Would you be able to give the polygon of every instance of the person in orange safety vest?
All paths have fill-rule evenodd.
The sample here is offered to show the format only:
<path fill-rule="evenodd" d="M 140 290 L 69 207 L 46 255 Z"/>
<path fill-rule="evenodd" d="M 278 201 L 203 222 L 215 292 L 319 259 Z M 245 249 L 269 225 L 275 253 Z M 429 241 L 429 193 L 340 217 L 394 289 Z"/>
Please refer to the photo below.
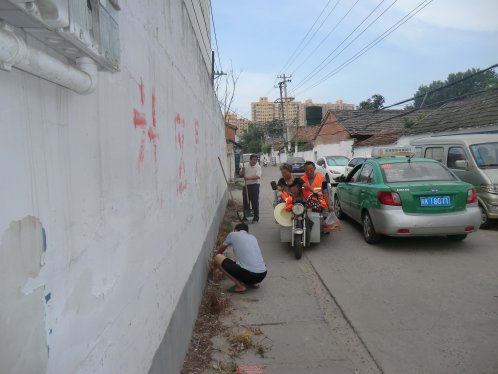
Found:
<path fill-rule="evenodd" d="M 282 200 L 286 203 L 286 205 L 285 209 L 288 211 L 292 211 L 292 208 L 294 204 L 294 200 L 299 200 L 299 198 L 303 199 L 302 190 L 299 185 L 295 185 L 289 188 L 289 193 L 286 193 L 286 197 Z"/>
<path fill-rule="evenodd" d="M 323 176 L 315 172 L 316 168 L 315 164 L 311 161 L 307 161 L 304 165 L 304 169 L 305 173 L 301 178 L 303 182 L 302 192 L 305 199 L 309 199 L 314 193 L 318 194 L 319 203 L 322 208 L 327 208 L 330 212 L 334 211 L 329 202 L 330 201 L 328 192 L 327 187 L 327 183 Z"/>

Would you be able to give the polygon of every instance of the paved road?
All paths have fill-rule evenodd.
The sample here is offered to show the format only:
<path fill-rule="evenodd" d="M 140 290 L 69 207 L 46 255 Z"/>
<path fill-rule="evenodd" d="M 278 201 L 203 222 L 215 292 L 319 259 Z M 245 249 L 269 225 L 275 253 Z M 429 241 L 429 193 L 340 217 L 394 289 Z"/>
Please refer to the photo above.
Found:
<path fill-rule="evenodd" d="M 350 220 L 346 220 L 340 233 L 333 234 L 320 244 L 306 250 L 304 261 L 308 259 L 379 366 L 387 373 L 498 373 L 498 226 L 472 234 L 464 242 L 450 242 L 443 238 L 386 238 L 381 244 L 374 246 L 366 244 L 362 237 L 360 226 Z M 277 168 L 266 168 L 264 173 L 262 197 L 270 199 L 269 181 L 278 175 Z"/>

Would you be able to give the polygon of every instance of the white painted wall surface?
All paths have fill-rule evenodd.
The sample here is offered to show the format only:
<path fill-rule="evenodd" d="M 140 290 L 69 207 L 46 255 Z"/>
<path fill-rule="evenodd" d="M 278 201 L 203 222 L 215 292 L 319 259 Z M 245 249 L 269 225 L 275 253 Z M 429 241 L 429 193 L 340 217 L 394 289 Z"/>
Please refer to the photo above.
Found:
<path fill-rule="evenodd" d="M 1 333 L 16 324 L 41 324 L 45 329 L 36 336 L 43 339 L 34 350 L 14 352 L 9 365 L 47 367 L 36 373 L 146 373 L 199 253 L 214 212 L 225 196 L 226 186 L 217 161 L 218 156 L 227 160 L 222 117 L 212 89 L 203 43 L 199 41 L 183 0 L 141 1 L 122 0 L 119 15 L 121 47 L 121 71 L 115 74 L 99 73 L 99 84 L 94 94 L 82 96 L 48 82 L 14 69 L 10 72 L 0 71 L 0 200 L 0 254 L 19 266 L 23 276 L 22 289 L 0 279 L 2 296 L 9 286 L 19 299 L 33 295 L 43 298 L 44 311 L 35 307 L 27 313 L 19 303 L 19 313 L 10 313 L 8 324 L 4 318 L 13 299 L 0 299 L 0 346 L 22 342 L 23 335 L 6 336 Z M 41 229 L 35 229 L 38 221 L 46 232 L 46 251 L 42 252 L 40 270 L 22 263 L 21 253 L 31 253 L 40 262 Z M 134 124 L 134 113 L 146 120 L 146 125 Z"/>
<path fill-rule="evenodd" d="M 328 144 L 320 144 L 315 146 L 313 150 L 317 152 L 317 156 L 318 158 L 326 156 L 345 156 L 351 159 L 352 155 L 352 150 L 353 140 L 348 140 L 342 141 L 338 143 Z"/>
<path fill-rule="evenodd" d="M 314 157 L 314 151 L 313 150 L 309 151 L 305 151 L 299 152 L 295 156 L 302 157 L 307 161 L 311 161 L 315 162 L 316 161 Z"/>

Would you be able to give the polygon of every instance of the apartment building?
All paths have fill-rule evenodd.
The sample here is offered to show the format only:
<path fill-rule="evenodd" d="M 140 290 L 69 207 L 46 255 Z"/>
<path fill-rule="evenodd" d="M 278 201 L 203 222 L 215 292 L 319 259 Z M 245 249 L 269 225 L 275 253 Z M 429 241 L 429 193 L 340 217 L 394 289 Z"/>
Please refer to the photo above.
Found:
<path fill-rule="evenodd" d="M 292 125 L 304 126 L 308 125 L 306 115 L 306 109 L 313 106 L 322 108 L 322 119 L 328 110 L 354 110 L 354 104 L 343 103 L 343 100 L 338 100 L 334 103 L 330 102 L 324 103 L 313 103 L 312 99 L 308 99 L 303 102 L 297 101 L 289 101 L 284 103 L 283 106 L 286 122 Z M 251 102 L 251 121 L 255 123 L 265 123 L 273 120 L 282 118 L 282 104 L 279 102 L 275 102 L 269 101 L 267 97 L 260 97 L 259 102 Z"/>
<path fill-rule="evenodd" d="M 229 124 L 233 125 L 237 127 L 237 132 L 239 135 L 243 132 L 247 132 L 249 124 L 249 120 L 245 118 L 240 117 L 235 114 L 227 114 L 225 118 L 225 122 Z"/>

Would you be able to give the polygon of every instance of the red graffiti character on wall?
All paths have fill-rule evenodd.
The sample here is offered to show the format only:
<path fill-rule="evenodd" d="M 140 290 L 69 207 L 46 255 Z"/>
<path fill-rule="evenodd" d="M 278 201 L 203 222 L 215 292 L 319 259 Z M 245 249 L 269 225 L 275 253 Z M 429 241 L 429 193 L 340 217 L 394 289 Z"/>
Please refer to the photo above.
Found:
<path fill-rule="evenodd" d="M 181 117 L 181 115 L 177 113 L 175 117 L 175 124 L 176 146 L 176 161 L 177 166 L 176 171 L 176 188 L 177 194 L 182 194 L 187 188 L 187 184 L 186 171 L 184 157 L 185 133 L 185 119 Z"/>
<path fill-rule="evenodd" d="M 157 131 L 156 108 L 156 98 L 155 89 L 152 89 L 152 125 L 148 127 L 146 113 L 133 108 L 133 118 L 134 128 L 141 128 L 141 136 L 137 164 L 137 169 L 140 171 L 143 164 L 145 153 L 145 148 L 147 137 L 153 148 L 153 154 L 155 163 L 157 163 L 157 141 L 159 137 L 159 133 Z M 145 106 L 145 96 L 143 80 L 140 77 L 140 86 L 139 84 L 141 108 L 143 110 Z"/>

